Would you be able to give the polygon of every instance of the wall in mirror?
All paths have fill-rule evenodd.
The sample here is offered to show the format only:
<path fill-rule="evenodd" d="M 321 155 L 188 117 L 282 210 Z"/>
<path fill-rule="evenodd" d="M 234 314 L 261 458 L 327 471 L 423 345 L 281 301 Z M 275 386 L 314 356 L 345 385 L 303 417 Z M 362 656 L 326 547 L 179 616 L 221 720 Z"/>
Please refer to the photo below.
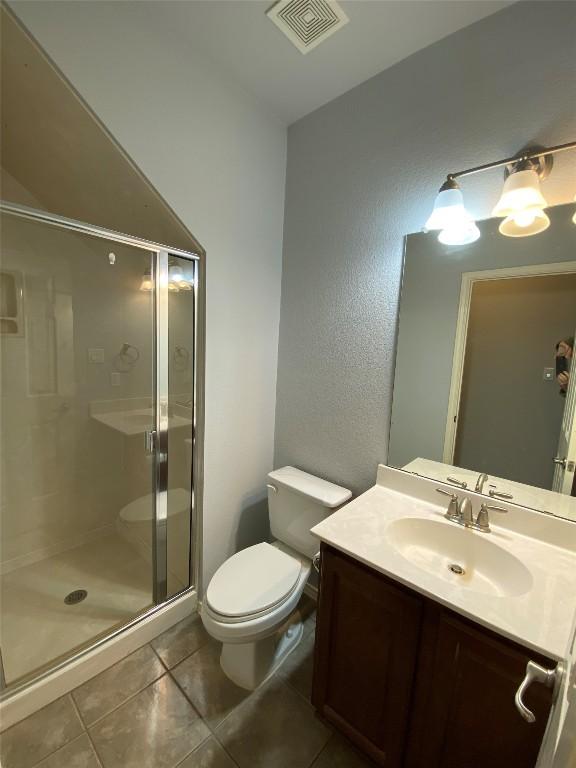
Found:
<path fill-rule="evenodd" d="M 481 238 L 465 246 L 444 246 L 433 232 L 408 235 L 406 241 L 389 453 L 389 464 L 435 479 L 451 481 L 499 498 L 576 520 L 576 376 L 571 374 L 576 318 L 576 229 L 573 205 L 562 205 L 547 209 L 551 223 L 548 229 L 532 237 L 503 237 L 498 230 L 500 218 L 478 222 Z"/>

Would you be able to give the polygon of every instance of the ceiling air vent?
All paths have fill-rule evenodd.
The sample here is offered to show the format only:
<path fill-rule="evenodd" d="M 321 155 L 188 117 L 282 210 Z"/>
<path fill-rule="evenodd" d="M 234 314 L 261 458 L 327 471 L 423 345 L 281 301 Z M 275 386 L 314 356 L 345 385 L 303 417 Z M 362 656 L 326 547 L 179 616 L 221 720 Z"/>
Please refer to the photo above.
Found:
<path fill-rule="evenodd" d="M 348 23 L 349 19 L 335 0 L 281 0 L 266 12 L 268 16 L 300 51 L 301 53 L 306 54 L 342 27 Z"/>

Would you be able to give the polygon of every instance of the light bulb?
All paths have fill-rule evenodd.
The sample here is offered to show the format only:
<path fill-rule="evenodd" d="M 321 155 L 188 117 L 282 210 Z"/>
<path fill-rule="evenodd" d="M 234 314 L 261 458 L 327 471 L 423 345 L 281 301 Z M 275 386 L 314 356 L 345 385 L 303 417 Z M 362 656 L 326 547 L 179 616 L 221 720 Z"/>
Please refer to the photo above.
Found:
<path fill-rule="evenodd" d="M 451 246 L 460 245 L 464 245 L 472 243 L 479 239 L 481 233 L 477 226 L 473 220 L 469 220 L 447 228 L 442 230 L 438 236 L 438 241 L 443 244 Z"/>
<path fill-rule="evenodd" d="M 153 290 L 154 286 L 153 281 L 151 277 L 151 273 L 148 268 L 143 274 L 140 286 L 140 290 L 145 292 L 149 292 Z"/>
<path fill-rule="evenodd" d="M 522 210 L 512 215 L 513 220 L 518 227 L 528 227 L 533 224 L 536 218 L 536 214 L 534 209 L 528 209 Z"/>
<path fill-rule="evenodd" d="M 499 231 L 502 235 L 510 237 L 525 237 L 534 235 L 544 231 L 550 226 L 550 220 L 546 213 L 540 208 L 531 208 L 523 211 L 517 211 L 503 220 L 499 227 Z"/>

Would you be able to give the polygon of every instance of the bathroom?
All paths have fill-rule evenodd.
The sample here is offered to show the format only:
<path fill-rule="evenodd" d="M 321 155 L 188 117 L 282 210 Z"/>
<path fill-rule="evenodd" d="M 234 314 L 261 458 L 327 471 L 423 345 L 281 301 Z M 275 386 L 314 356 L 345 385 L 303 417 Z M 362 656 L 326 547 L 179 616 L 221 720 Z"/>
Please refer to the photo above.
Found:
<path fill-rule="evenodd" d="M 2 768 L 308 768 L 381 766 L 563 768 L 576 765 L 574 632 L 576 628 L 575 384 L 570 378 L 576 305 L 576 3 L 548 0 L 367 0 L 262 2 L 258 0 L 14 0 L 0 4 L 2 45 L 1 258 L 0 754 Z M 524 195 L 532 197 L 516 218 L 504 205 Z"/>

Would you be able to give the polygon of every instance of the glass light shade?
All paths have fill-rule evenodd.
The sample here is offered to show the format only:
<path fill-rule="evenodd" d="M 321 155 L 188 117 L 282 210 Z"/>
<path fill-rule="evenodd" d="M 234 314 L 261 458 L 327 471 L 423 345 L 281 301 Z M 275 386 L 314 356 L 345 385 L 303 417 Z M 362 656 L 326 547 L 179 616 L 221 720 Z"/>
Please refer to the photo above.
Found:
<path fill-rule="evenodd" d="M 441 189 L 436 197 L 433 210 L 426 223 L 424 228 L 428 231 L 446 229 L 457 222 L 461 222 L 465 217 L 469 217 L 464 206 L 463 198 L 461 190 L 457 188 Z"/>
<path fill-rule="evenodd" d="M 468 220 L 446 228 L 441 231 L 438 236 L 438 241 L 446 245 L 464 245 L 475 242 L 480 236 L 480 231 L 473 220 Z"/>
<path fill-rule="evenodd" d="M 572 221 L 575 225 L 576 223 L 576 212 L 575 212 L 572 218 Z M 576 195 L 574 199 L 575 201 L 576 203 Z"/>
<path fill-rule="evenodd" d="M 169 268 L 169 282 L 177 284 L 184 279 L 183 273 L 181 267 L 172 264 Z"/>
<path fill-rule="evenodd" d="M 499 227 L 499 232 L 503 235 L 510 237 L 523 237 L 537 234 L 547 229 L 550 224 L 550 220 L 546 213 L 540 208 L 528 208 L 520 210 L 505 218 L 501 223 Z"/>
<path fill-rule="evenodd" d="M 149 292 L 153 290 L 154 285 L 152 280 L 150 271 L 146 270 L 144 273 L 141 281 L 140 288 L 141 291 Z"/>
<path fill-rule="evenodd" d="M 541 193 L 539 179 L 536 171 L 528 169 L 509 174 L 505 182 L 500 199 L 493 210 L 492 215 L 498 217 L 508 217 L 521 209 L 532 208 L 543 208 L 547 206 L 547 202 Z"/>

